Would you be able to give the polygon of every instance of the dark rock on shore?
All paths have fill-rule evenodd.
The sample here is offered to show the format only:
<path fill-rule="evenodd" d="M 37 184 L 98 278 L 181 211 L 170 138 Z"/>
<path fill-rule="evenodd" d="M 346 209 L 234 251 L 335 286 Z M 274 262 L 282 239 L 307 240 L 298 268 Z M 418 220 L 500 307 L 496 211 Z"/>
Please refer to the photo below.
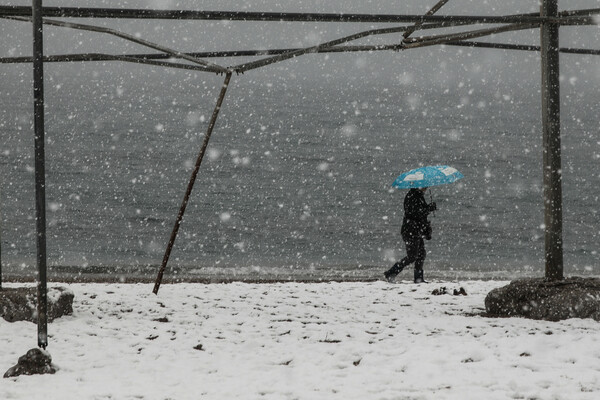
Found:
<path fill-rule="evenodd" d="M 4 378 L 8 378 L 23 375 L 46 374 L 53 374 L 56 372 L 56 368 L 52 364 L 52 359 L 49 353 L 38 348 L 35 348 L 30 350 L 24 355 L 20 357 L 17 364 L 11 368 L 4 374 Z"/>
<path fill-rule="evenodd" d="M 9 322 L 23 321 L 37 322 L 37 287 L 23 287 L 21 288 L 3 288 L 0 292 L 0 316 Z M 47 312 L 48 322 L 65 315 L 70 315 L 73 311 L 72 307 L 74 295 L 71 290 L 63 287 L 53 287 L 47 289 L 48 308 Z"/>
<path fill-rule="evenodd" d="M 586 278 L 572 277 L 557 281 L 548 281 L 543 278 L 535 279 L 521 279 L 513 281 L 508 285 L 491 291 L 486 297 L 485 305 L 488 316 L 509 317 L 518 316 L 533 319 L 556 321 L 572 318 L 591 318 L 600 322 L 600 278 Z"/>

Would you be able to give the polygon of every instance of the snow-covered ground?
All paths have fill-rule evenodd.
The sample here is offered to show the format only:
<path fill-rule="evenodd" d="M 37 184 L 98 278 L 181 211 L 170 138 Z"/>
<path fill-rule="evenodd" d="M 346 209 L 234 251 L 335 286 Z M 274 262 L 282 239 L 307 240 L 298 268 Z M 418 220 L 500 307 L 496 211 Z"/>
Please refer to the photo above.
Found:
<path fill-rule="evenodd" d="M 149 284 L 69 284 L 75 294 L 74 314 L 49 324 L 49 352 L 59 370 L 55 375 L 27 376 L 0 380 L 0 399 L 119 399 L 487 399 L 600 399 L 600 323 L 590 320 L 573 319 L 559 322 L 534 321 L 519 318 L 499 319 L 483 317 L 485 294 L 507 282 L 489 281 L 414 283 L 384 283 L 186 284 L 163 285 L 157 297 Z M 36 326 L 29 322 L 8 323 L 0 318 L 0 366 L 2 373 L 15 364 L 18 358 L 37 345 Z M 445 286 L 450 293 L 464 286 L 468 296 L 432 295 L 433 290 Z"/>

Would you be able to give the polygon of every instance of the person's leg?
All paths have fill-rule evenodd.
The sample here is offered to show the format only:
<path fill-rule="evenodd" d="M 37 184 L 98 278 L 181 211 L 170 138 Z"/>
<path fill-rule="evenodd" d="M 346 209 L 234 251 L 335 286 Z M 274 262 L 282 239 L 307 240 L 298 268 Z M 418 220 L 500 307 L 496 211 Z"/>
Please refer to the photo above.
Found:
<path fill-rule="evenodd" d="M 408 265 L 416 261 L 418 257 L 419 251 L 419 240 L 415 238 L 405 238 L 408 240 L 405 241 L 406 251 L 407 255 L 400 261 L 395 263 L 389 270 L 384 273 L 385 278 L 389 281 L 391 281 Z M 422 243 L 422 238 L 420 240 Z"/>
<path fill-rule="evenodd" d="M 384 272 L 384 277 L 389 281 L 393 281 L 394 278 L 403 270 L 405 266 L 402 265 L 402 260 L 401 262 L 397 262 L 388 270 Z"/>
<path fill-rule="evenodd" d="M 416 252 L 416 256 L 414 270 L 414 283 L 427 283 L 424 279 L 424 274 L 423 269 L 426 253 L 423 239 L 421 237 L 418 242 Z"/>

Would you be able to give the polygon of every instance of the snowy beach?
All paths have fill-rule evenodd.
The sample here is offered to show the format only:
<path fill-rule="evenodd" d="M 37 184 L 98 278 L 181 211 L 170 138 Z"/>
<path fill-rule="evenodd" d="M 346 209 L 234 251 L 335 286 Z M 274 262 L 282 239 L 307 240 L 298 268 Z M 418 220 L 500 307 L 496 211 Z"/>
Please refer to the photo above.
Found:
<path fill-rule="evenodd" d="M 0 368 L 7 372 L 31 349 L 53 358 L 53 374 L 1 378 L 0 400 L 336 400 L 505 400 L 600 400 L 600 278 L 593 281 L 595 291 L 569 282 L 569 297 L 537 297 L 516 303 L 519 310 L 582 311 L 592 303 L 595 318 L 551 321 L 495 317 L 485 312 L 485 295 L 517 278 L 544 277 L 553 292 L 565 276 L 600 277 L 599 138 L 600 71 L 598 59 L 600 0 L 580 0 L 575 6 L 548 0 L 494 2 L 470 0 L 440 1 L 299 1 L 82 0 L 34 1 L 30 9 L 19 0 L 4 0 L 0 14 L 0 284 L 20 294 L 26 319 L 34 308 L 34 276 L 40 279 L 40 315 L 44 317 L 45 283 L 74 293 L 73 312 L 48 324 L 0 320 Z M 158 295 L 151 292 L 160 261 L 166 276 Z M 0 302 L 2 316 L 11 311 Z"/>
<path fill-rule="evenodd" d="M 394 284 L 384 282 L 232 284 L 167 284 L 154 296 L 151 284 L 64 284 L 75 293 L 74 314 L 49 323 L 49 351 L 58 370 L 55 375 L 25 376 L 1 380 L 0 399 L 406 399 L 597 399 L 600 394 L 600 324 L 592 320 L 572 319 L 559 322 L 537 321 L 518 318 L 486 318 L 483 299 L 491 289 L 505 285 L 505 281 L 435 282 L 417 285 L 405 281 Z M 18 358 L 37 344 L 35 324 L 27 322 L 9 323 L 0 319 L 0 361 L 4 372 L 17 362 Z M 434 295 L 432 291 L 446 287 L 448 294 Z M 462 287 L 468 295 L 452 295 Z M 4 287 L 17 287 L 14 282 Z"/>

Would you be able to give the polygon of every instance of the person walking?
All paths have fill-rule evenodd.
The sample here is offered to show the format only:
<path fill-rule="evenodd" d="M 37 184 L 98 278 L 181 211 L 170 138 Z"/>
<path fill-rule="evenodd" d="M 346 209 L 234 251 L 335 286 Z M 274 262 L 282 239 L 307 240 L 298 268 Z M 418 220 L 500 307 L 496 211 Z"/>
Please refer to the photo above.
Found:
<path fill-rule="evenodd" d="M 401 229 L 401 235 L 406 247 L 406 256 L 401 261 L 397 262 L 388 270 L 384 274 L 387 281 L 392 282 L 399 273 L 407 266 L 414 263 L 414 283 L 426 283 L 424 276 L 423 267 L 426 254 L 423 238 L 430 240 L 432 233 L 431 225 L 427 218 L 429 214 L 437 209 L 436 202 L 428 204 L 425 199 L 424 195 L 428 187 L 410 189 L 404 200 L 404 216 Z"/>

